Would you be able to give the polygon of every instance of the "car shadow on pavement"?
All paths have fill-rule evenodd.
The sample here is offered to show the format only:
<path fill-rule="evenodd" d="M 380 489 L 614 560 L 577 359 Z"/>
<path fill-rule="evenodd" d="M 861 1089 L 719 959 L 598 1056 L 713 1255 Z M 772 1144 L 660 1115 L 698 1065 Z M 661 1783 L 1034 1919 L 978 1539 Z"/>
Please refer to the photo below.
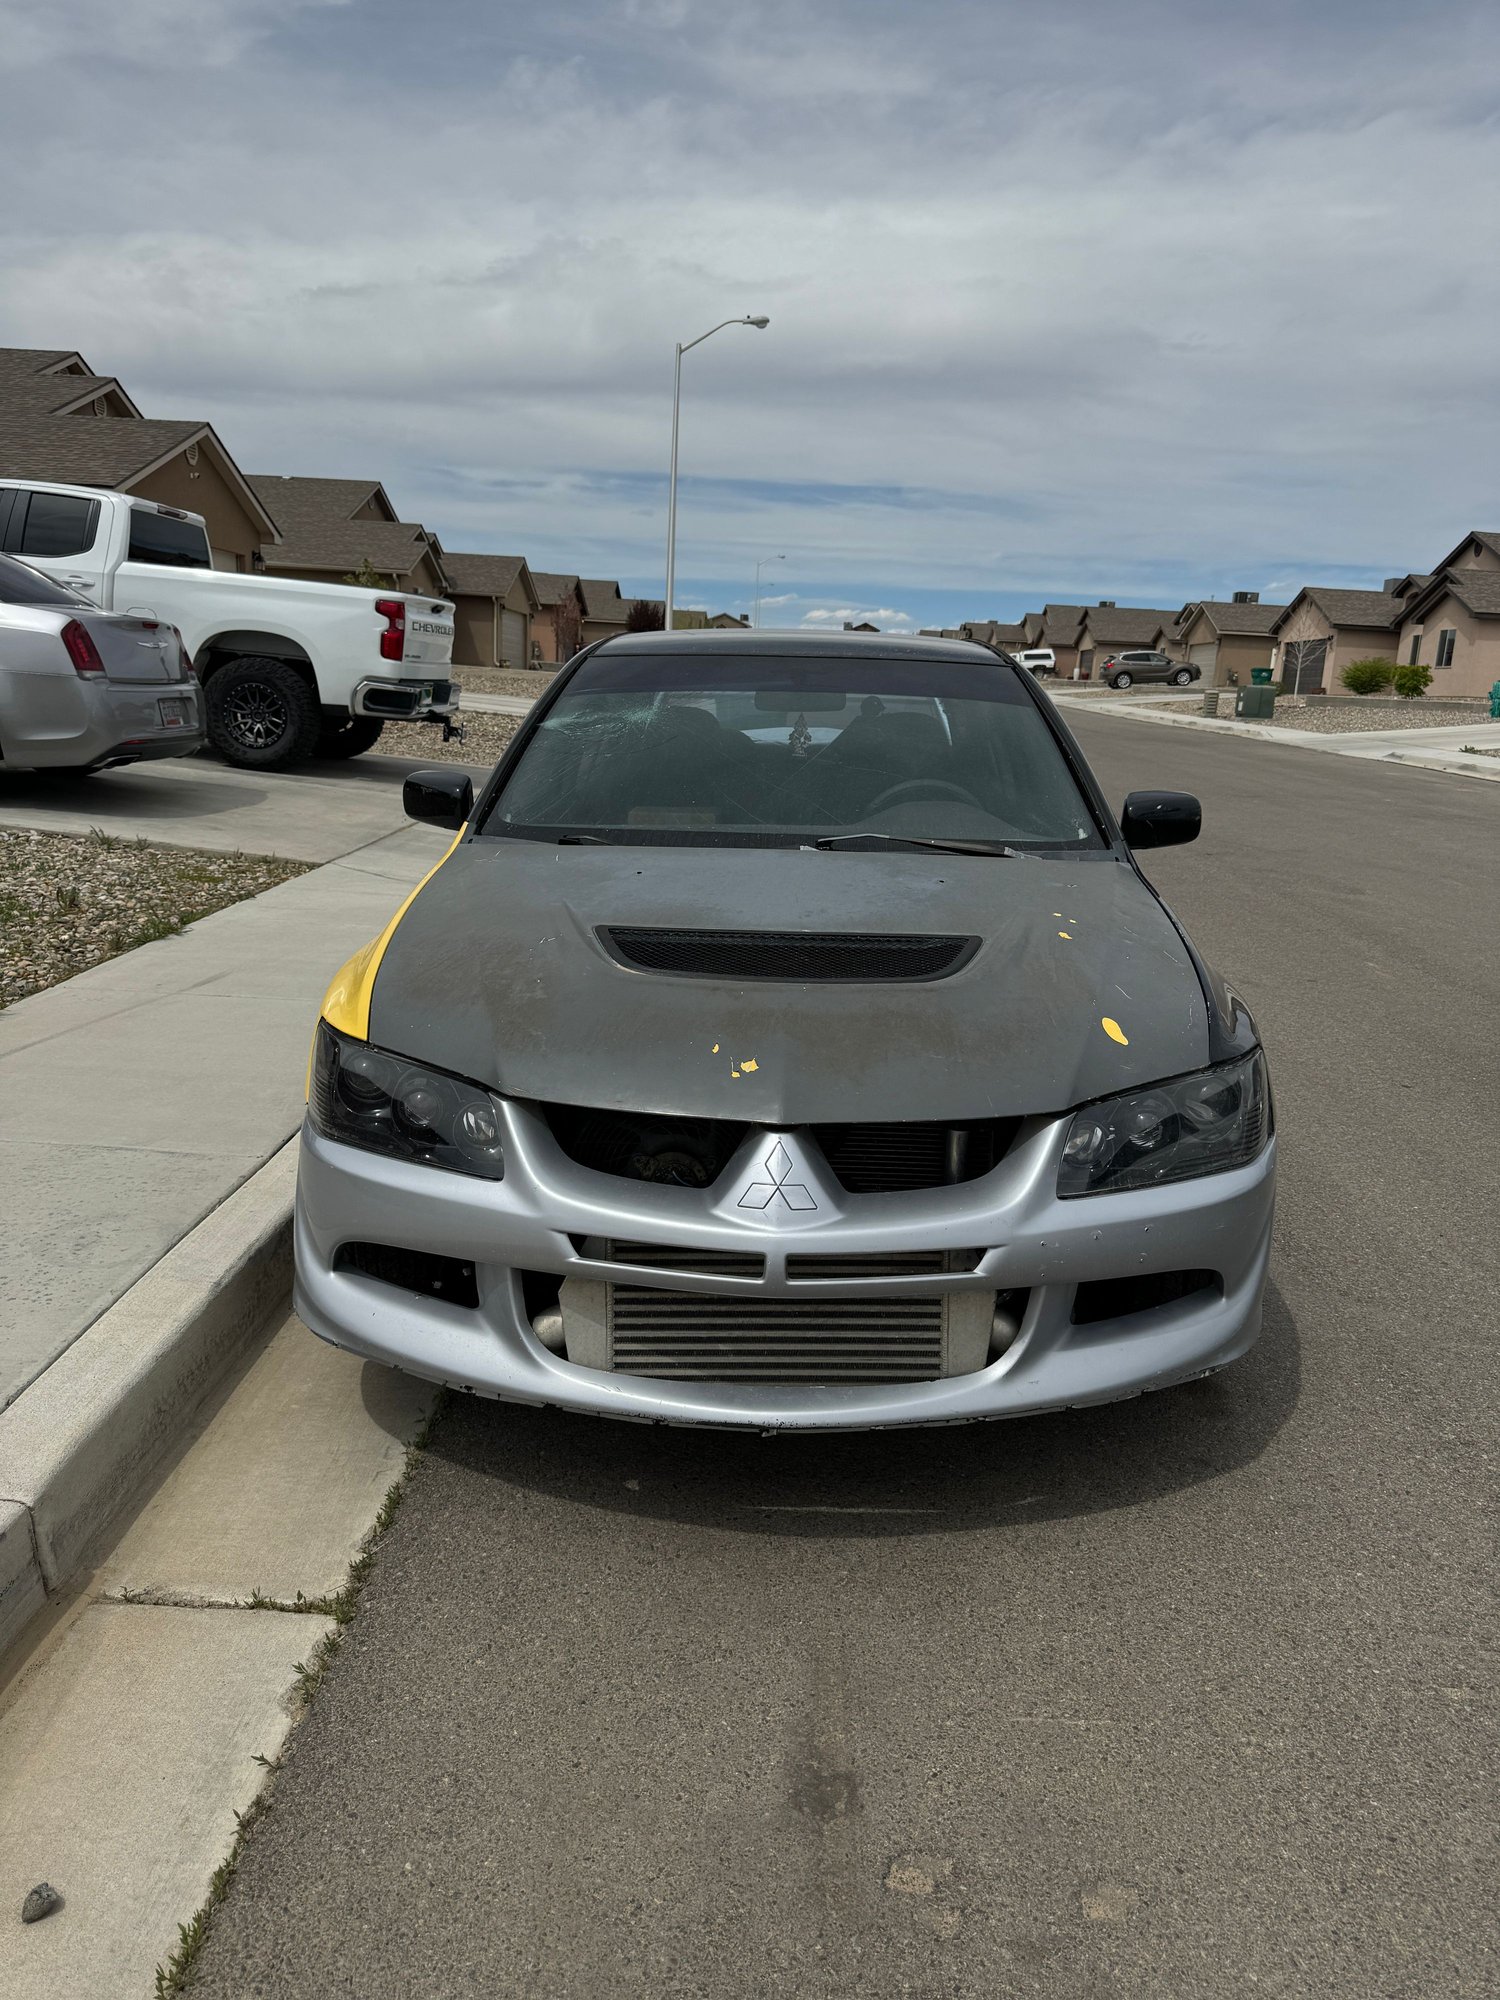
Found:
<path fill-rule="evenodd" d="M 1228 1474 L 1256 1460 L 1295 1409 L 1300 1389 L 1300 1336 L 1285 1302 L 1273 1284 L 1267 1288 L 1263 1335 L 1248 1356 L 1216 1376 L 1124 1402 L 1021 1419 L 884 1432 L 756 1435 L 621 1422 L 453 1396 L 434 1427 L 428 1451 L 458 1468 L 577 1505 L 773 1536 L 909 1536 L 1079 1516 L 1131 1507 Z"/>

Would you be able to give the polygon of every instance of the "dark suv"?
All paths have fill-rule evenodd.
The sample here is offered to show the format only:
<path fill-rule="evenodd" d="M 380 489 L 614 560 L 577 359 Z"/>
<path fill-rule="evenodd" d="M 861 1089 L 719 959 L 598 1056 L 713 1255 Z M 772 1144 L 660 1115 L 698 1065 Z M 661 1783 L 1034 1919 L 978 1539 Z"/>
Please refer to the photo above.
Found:
<path fill-rule="evenodd" d="M 1152 650 L 1128 650 L 1109 655 L 1104 661 L 1101 670 L 1101 678 L 1113 689 L 1125 689 L 1138 682 L 1166 682 L 1176 686 L 1186 686 L 1201 677 L 1200 668 L 1171 658 L 1163 652 Z"/>

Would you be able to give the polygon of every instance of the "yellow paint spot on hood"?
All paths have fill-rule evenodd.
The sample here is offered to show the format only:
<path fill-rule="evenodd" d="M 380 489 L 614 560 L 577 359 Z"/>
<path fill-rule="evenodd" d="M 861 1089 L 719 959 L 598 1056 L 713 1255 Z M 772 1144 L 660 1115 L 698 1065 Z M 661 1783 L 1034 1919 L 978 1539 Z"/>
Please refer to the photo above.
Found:
<path fill-rule="evenodd" d="M 1129 1046 L 1128 1038 L 1123 1031 L 1117 1021 L 1110 1017 L 1102 1017 L 1101 1025 L 1105 1033 L 1113 1040 L 1121 1046 Z"/>
<path fill-rule="evenodd" d="M 752 1073 L 758 1071 L 758 1061 L 754 1059 L 741 1060 L 740 1067 L 742 1071 Z"/>

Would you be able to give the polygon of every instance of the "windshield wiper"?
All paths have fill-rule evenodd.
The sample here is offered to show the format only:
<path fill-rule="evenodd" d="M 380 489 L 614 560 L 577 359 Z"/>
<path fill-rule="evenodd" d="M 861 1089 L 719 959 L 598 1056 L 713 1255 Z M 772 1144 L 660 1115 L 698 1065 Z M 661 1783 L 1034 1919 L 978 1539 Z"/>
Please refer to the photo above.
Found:
<path fill-rule="evenodd" d="M 558 835 L 556 844 L 613 844 L 606 836 L 588 833 L 571 832 Z"/>
<path fill-rule="evenodd" d="M 898 835 L 886 833 L 853 833 L 818 838 L 810 844 L 817 850 L 834 850 L 862 842 L 874 841 L 945 852 L 1001 858 L 1025 858 L 1020 851 L 1002 843 L 973 840 Z"/>

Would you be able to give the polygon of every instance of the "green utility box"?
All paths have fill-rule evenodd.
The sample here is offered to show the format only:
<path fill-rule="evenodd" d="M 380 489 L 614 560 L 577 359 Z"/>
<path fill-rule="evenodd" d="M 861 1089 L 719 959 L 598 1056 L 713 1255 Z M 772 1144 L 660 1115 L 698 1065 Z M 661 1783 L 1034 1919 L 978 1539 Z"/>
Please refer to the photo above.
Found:
<path fill-rule="evenodd" d="M 1493 719 L 1500 719 L 1500 680 L 1492 685 L 1489 695 L 1490 714 Z"/>
<path fill-rule="evenodd" d="M 1237 718 L 1263 720 L 1272 718 L 1274 714 L 1275 692 L 1273 686 L 1252 686 L 1239 688 L 1236 695 L 1235 714 Z"/>
<path fill-rule="evenodd" d="M 1251 668 L 1251 676 L 1252 684 L 1256 686 L 1268 686 L 1273 684 L 1273 669 L 1269 666 Z"/>

